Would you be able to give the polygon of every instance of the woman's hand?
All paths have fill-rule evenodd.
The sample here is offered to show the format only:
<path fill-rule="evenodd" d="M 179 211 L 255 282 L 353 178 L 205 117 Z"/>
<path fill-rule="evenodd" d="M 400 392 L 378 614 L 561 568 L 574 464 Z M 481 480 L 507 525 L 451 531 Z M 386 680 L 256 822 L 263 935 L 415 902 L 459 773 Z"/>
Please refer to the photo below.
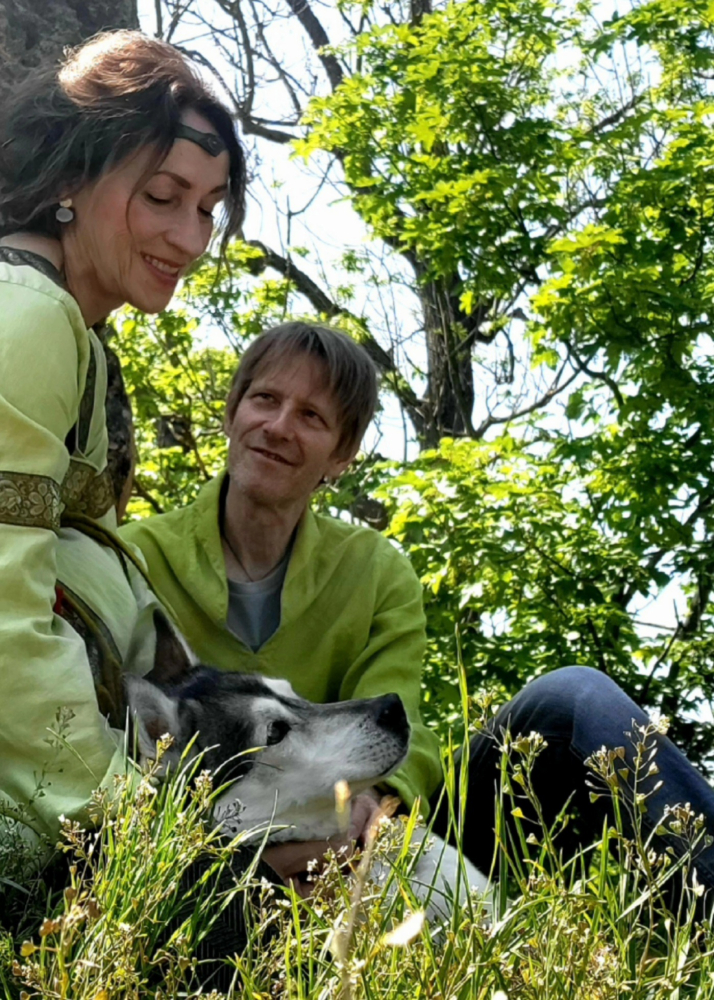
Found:
<path fill-rule="evenodd" d="M 354 797 L 351 803 L 350 827 L 345 835 L 337 835 L 327 839 L 301 842 L 294 841 L 265 847 L 262 857 L 277 873 L 286 885 L 291 884 L 302 898 L 309 897 L 315 885 L 305 877 L 308 871 L 321 872 L 325 864 L 325 856 L 329 849 L 346 861 L 354 854 L 355 847 L 364 845 L 368 831 L 380 812 L 380 795 L 372 788 Z"/>

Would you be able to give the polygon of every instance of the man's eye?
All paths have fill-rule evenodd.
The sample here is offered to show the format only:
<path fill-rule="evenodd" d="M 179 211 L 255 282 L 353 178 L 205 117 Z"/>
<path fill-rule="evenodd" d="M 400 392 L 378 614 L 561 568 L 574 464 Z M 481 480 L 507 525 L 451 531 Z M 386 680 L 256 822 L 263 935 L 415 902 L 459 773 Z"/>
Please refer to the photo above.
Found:
<path fill-rule="evenodd" d="M 275 720 L 269 724 L 267 729 L 266 744 L 268 746 L 280 743 L 288 734 L 291 728 L 289 723 L 284 720 Z"/>

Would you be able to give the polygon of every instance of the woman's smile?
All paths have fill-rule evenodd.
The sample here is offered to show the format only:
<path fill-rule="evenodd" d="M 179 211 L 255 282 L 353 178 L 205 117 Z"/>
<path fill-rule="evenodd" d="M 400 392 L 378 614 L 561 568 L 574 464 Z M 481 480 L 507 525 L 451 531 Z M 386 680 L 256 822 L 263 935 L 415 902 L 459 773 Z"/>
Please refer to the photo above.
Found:
<path fill-rule="evenodd" d="M 142 259 L 155 279 L 164 286 L 174 288 L 181 274 L 182 267 L 178 265 L 172 265 L 156 257 L 145 254 L 141 254 Z"/>

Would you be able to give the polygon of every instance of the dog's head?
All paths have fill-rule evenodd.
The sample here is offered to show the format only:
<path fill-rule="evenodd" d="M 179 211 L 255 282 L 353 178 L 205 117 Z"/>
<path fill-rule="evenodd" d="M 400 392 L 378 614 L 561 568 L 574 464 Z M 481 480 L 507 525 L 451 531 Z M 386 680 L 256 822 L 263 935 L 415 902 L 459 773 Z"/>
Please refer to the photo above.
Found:
<path fill-rule="evenodd" d="M 390 775 L 406 759 L 410 728 L 400 697 L 392 693 L 376 698 L 318 705 L 298 697 L 286 681 L 223 671 L 184 662 L 180 670 L 175 669 L 181 652 L 174 650 L 168 669 L 158 663 L 148 678 L 128 678 L 127 687 L 130 706 L 136 717 L 140 754 L 154 756 L 156 739 L 168 732 L 174 739 L 171 759 L 175 761 L 195 737 L 194 750 L 204 754 L 204 765 L 217 773 L 218 782 L 239 778 L 219 799 L 216 814 L 236 830 L 271 820 L 310 827 L 305 836 L 316 834 L 315 818 L 329 810 L 334 826 L 334 786 L 340 779 L 347 782 L 355 793 Z"/>

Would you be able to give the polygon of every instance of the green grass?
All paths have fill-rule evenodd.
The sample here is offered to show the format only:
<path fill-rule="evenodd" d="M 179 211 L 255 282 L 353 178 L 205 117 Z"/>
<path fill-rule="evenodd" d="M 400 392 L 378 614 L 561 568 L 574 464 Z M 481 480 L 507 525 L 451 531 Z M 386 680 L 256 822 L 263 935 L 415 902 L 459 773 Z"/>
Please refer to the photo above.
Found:
<path fill-rule="evenodd" d="M 624 776 L 617 751 L 596 755 L 591 762 L 593 793 L 613 796 L 616 820 L 589 849 L 566 861 L 559 854 L 558 839 L 566 814 L 552 828 L 518 819 L 526 807 L 539 813 L 529 776 L 543 744 L 538 735 L 503 742 L 503 785 L 497 806 L 499 843 L 493 866 L 500 879 L 494 898 L 494 920 L 478 899 L 470 899 L 442 929 L 424 926 L 407 877 L 418 849 L 408 843 L 417 816 L 384 821 L 351 878 L 333 858 L 309 901 L 262 881 L 252 866 L 235 879 L 228 870 L 239 843 L 223 844 L 208 822 L 213 789 L 210 776 L 190 763 L 168 782 L 159 781 L 154 766 L 135 789 L 120 780 L 112 800 L 99 795 L 93 804 L 95 826 L 90 832 L 65 823 L 63 841 L 69 868 L 68 887 L 53 892 L 36 880 L 29 896 L 15 879 L 5 895 L 13 904 L 0 912 L 0 998 L 17 1000 L 21 996 L 99 1000 L 114 998 L 177 998 L 211 993 L 201 949 L 229 906 L 245 904 L 247 942 L 232 959 L 230 994 L 257 1000 L 386 1000 L 423 997 L 432 1000 L 616 1000 L 674 1000 L 714 998 L 714 939 L 708 921 L 701 921 L 702 895 L 691 863 L 702 843 L 702 823 L 684 807 L 673 810 L 664 823 L 681 842 L 681 852 L 658 853 L 639 822 L 648 804 L 638 791 L 642 778 L 656 763 L 652 754 L 654 727 L 632 734 L 639 758 L 633 773 Z M 376 887 L 368 874 L 375 856 L 391 869 L 387 885 Z M 667 886 L 682 878 L 686 887 L 673 911 L 669 908 Z M 451 772 L 453 822 L 459 824 L 459 795 Z M 635 836 L 624 837 L 622 818 L 628 810 L 635 821 Z M 508 834 L 507 817 L 515 818 L 515 833 Z"/>

